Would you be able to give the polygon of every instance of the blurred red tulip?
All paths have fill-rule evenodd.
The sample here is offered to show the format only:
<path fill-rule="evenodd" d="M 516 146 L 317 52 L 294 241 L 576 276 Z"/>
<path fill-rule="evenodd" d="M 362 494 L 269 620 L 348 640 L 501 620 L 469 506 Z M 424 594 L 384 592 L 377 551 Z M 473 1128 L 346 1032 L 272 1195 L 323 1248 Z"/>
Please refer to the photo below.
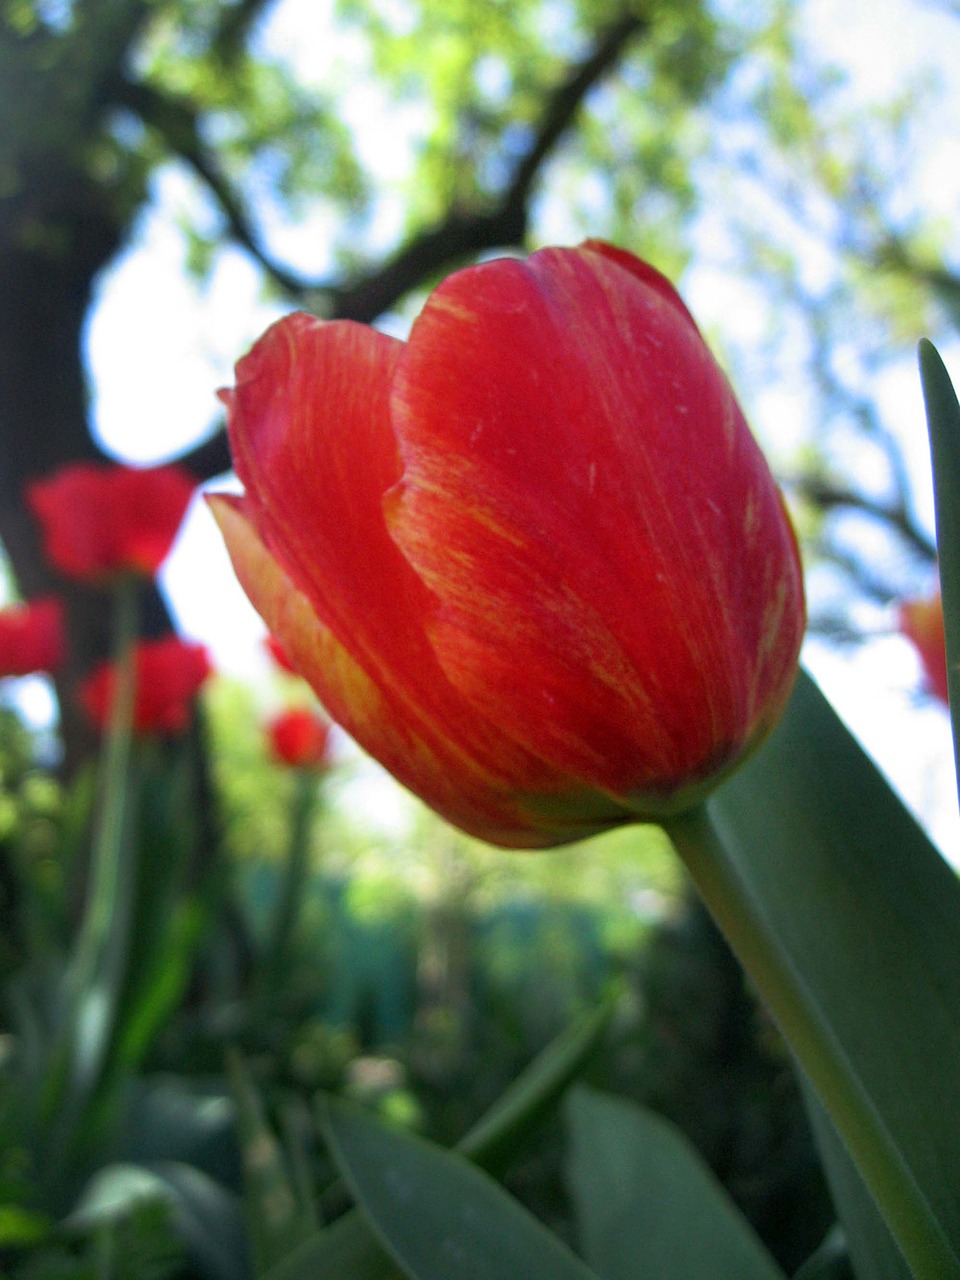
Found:
<path fill-rule="evenodd" d="M 236 389 L 225 394 L 234 462 L 247 494 L 212 500 L 238 576 L 256 607 L 332 716 L 395 775 L 451 822 L 492 842 L 516 847 L 559 844 L 625 821 L 670 816 L 698 802 L 775 723 L 791 690 L 805 621 L 798 547 L 782 499 L 727 383 L 677 293 L 662 275 L 624 251 L 590 241 L 579 249 L 547 249 L 524 261 L 503 258 L 455 273 L 435 290 L 405 343 L 358 324 L 293 315 L 273 326 L 238 365 Z"/>
<path fill-rule="evenodd" d="M 931 693 L 945 704 L 949 702 L 942 599 L 939 591 L 930 597 L 900 602 L 898 613 L 898 623 L 901 633 L 914 644 L 920 659 L 926 686 Z"/>
<path fill-rule="evenodd" d="M 62 664 L 66 651 L 62 604 L 54 597 L 43 597 L 27 603 L 10 606 L 0 611 L 0 676 L 20 676 L 37 672 L 56 672 Z"/>
<path fill-rule="evenodd" d="M 304 708 L 292 708 L 278 715 L 266 727 L 273 755 L 282 764 L 300 768 L 319 768 L 326 763 L 330 730 L 330 724 L 314 712 Z"/>
<path fill-rule="evenodd" d="M 133 730 L 139 735 L 154 734 L 174 736 L 184 732 L 189 725 L 194 701 L 199 690 L 213 669 L 204 645 L 187 642 L 174 635 L 139 643 L 136 649 L 136 693 Z M 108 662 L 97 667 L 80 686 L 80 700 L 93 721 L 102 730 L 107 726 L 116 683 L 116 672 L 113 664 Z"/>
<path fill-rule="evenodd" d="M 197 484 L 184 469 L 172 465 L 146 469 L 82 463 L 61 468 L 50 477 L 29 485 L 26 500 L 42 526 L 45 550 L 50 562 L 64 575 L 81 581 L 98 582 L 118 573 L 131 572 L 153 576 L 169 552 Z"/>

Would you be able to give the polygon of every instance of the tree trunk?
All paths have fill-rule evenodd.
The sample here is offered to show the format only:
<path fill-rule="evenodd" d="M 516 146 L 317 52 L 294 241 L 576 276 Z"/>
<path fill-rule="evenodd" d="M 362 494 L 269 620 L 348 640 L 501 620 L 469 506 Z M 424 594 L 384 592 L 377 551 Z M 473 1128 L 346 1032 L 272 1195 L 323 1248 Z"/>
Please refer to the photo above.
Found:
<path fill-rule="evenodd" d="M 75 703 L 76 680 L 109 650 L 109 613 L 103 593 L 66 581 L 45 561 L 38 525 L 23 500 L 27 484 L 65 464 L 99 457 L 88 424 L 88 399 L 82 351 L 83 332 L 97 274 L 118 250 L 124 232 L 100 189 L 81 175 L 73 182 L 59 186 L 56 212 L 38 209 L 35 200 L 18 208 L 9 203 L 0 224 L 0 536 L 19 589 L 25 598 L 54 591 L 66 602 L 70 658 L 57 680 L 67 773 L 92 747 L 92 732 Z"/>

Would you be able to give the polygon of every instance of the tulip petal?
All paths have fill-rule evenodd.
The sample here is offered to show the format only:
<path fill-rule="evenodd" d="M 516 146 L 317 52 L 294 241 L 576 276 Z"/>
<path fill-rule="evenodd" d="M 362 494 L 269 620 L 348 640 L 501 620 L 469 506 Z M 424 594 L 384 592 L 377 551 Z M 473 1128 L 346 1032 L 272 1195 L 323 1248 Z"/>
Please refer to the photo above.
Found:
<path fill-rule="evenodd" d="M 623 798 L 639 797 L 647 812 L 669 811 L 675 789 L 715 773 L 772 719 L 789 692 L 802 623 L 786 606 L 802 597 L 796 551 L 776 489 L 729 388 L 690 319 L 661 276 L 654 287 L 608 254 L 545 250 L 525 262 L 503 259 L 456 273 L 432 294 L 396 364 L 391 412 L 405 470 L 384 501 L 392 536 L 434 597 L 424 624 L 444 673 L 480 715 L 517 743 L 573 775 Z"/>
<path fill-rule="evenodd" d="M 323 623 L 339 634 L 349 633 L 351 650 L 363 654 L 367 664 L 390 666 L 409 637 L 397 619 L 422 612 L 425 592 L 385 532 L 381 506 L 383 492 L 399 476 L 400 464 L 387 413 L 390 377 L 402 344 L 373 330 L 347 322 L 326 324 L 301 312 L 273 326 L 238 365 L 236 388 L 225 395 L 230 413 L 230 439 L 236 470 L 244 485 L 259 528 L 272 548 L 283 548 L 282 558 L 318 605 Z"/>
<path fill-rule="evenodd" d="M 272 633 L 280 639 L 295 668 L 310 682 L 329 714 L 396 777 L 455 825 L 492 843 L 534 848 L 588 836 L 629 816 L 605 797 L 583 796 L 581 787 L 550 774 L 535 762 L 517 759 L 517 752 L 505 753 L 501 764 L 507 775 L 492 772 L 493 749 L 486 750 L 487 764 L 470 757 L 466 749 L 446 736 L 401 689 L 381 687 L 320 619 L 316 597 L 302 590 L 264 543 L 256 526 L 260 516 L 247 498 L 211 494 L 207 499 L 220 527 L 240 583 Z M 526 803 L 510 770 L 523 766 L 533 792 L 539 787 L 546 798 Z M 441 672 L 434 671 L 435 681 L 458 703 L 458 694 L 447 686 Z M 452 713 L 463 719 L 463 706 L 455 706 Z"/>
<path fill-rule="evenodd" d="M 228 395 L 231 444 L 237 472 L 246 489 L 244 511 L 304 603 L 295 622 L 275 627 L 268 612 L 260 611 L 299 669 L 311 679 L 334 718 L 366 744 L 375 740 L 386 717 L 405 720 L 398 736 L 419 722 L 445 724 L 444 696 L 451 693 L 419 623 L 429 606 L 428 592 L 387 533 L 382 506 L 383 493 L 400 475 L 400 462 L 388 415 L 390 380 L 402 344 L 372 329 L 347 322 L 325 323 L 300 313 L 273 326 L 238 365 L 236 389 Z M 323 633 L 320 649 L 335 645 L 336 684 L 351 689 L 342 706 L 331 703 L 331 692 L 316 685 L 323 677 L 322 663 L 308 654 L 309 675 L 294 651 L 299 639 L 287 640 L 290 634 L 312 633 L 318 624 Z M 372 750 L 379 757 L 398 754 L 382 744 Z M 360 710 L 350 714 L 354 697 Z"/>

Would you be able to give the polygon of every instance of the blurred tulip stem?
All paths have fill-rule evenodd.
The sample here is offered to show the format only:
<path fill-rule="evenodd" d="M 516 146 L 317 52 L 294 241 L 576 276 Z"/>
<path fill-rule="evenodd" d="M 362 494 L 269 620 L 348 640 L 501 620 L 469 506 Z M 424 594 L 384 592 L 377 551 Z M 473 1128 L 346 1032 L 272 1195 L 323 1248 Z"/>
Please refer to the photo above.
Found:
<path fill-rule="evenodd" d="M 892 1143 L 882 1119 L 865 1096 L 828 1021 L 803 976 L 779 942 L 767 918 L 762 901 L 747 887 L 727 851 L 705 805 L 662 824 L 704 901 L 776 1021 L 799 1066 L 823 1103 L 917 1279 L 934 1280 L 945 1275 L 942 1237 L 932 1229 L 915 1186 Z"/>
<path fill-rule="evenodd" d="M 268 991 L 273 990 L 284 980 L 293 937 L 303 902 L 309 868 L 310 834 L 320 794 L 320 784 L 317 770 L 305 767 L 296 770 L 289 843 L 287 856 L 283 869 L 277 904 L 267 945 L 265 972 Z"/>
<path fill-rule="evenodd" d="M 70 969 L 67 1033 L 71 1038 L 70 1063 L 71 1088 L 78 1102 L 94 1090 L 109 1044 L 125 969 L 136 884 L 135 852 L 129 838 L 129 776 L 136 691 L 135 643 L 138 631 L 138 582 L 132 575 L 120 578 L 114 591 L 113 650 L 115 681 L 109 719 L 101 756 L 97 806 L 92 836 L 86 904 Z"/>

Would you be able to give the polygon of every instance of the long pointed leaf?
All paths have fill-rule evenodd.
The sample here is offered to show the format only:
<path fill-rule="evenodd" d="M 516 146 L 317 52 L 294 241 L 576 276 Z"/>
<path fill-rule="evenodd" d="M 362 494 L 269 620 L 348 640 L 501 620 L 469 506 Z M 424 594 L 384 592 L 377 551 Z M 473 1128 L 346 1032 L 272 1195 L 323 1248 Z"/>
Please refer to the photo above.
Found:
<path fill-rule="evenodd" d="M 458 1150 L 482 1168 L 497 1174 L 542 1115 L 554 1105 L 597 1048 L 616 1003 L 611 997 L 562 1032 L 529 1065 L 458 1144 Z M 297 1280 L 307 1274 L 314 1280 L 338 1280 L 346 1274 L 353 1280 L 391 1280 L 400 1273 L 387 1256 L 362 1213 L 353 1209 L 329 1227 L 318 1232 L 268 1273 L 266 1280 Z"/>
<path fill-rule="evenodd" d="M 911 1273 L 829 1117 L 817 1098 L 808 1087 L 806 1094 L 808 1111 L 834 1201 L 842 1215 L 847 1246 L 856 1274 L 864 1280 L 911 1280 Z"/>
<path fill-rule="evenodd" d="M 932 344 L 925 340 L 920 343 L 919 356 L 933 463 L 937 537 L 944 616 L 948 676 L 956 766 L 960 769 L 960 404 L 940 356 Z"/>
<path fill-rule="evenodd" d="M 256 1275 L 262 1276 L 284 1259 L 315 1230 L 315 1218 L 310 1208 L 299 1203 L 296 1187 L 287 1168 L 282 1149 L 267 1121 L 262 1101 L 239 1053 L 231 1050 L 228 1054 L 228 1068 L 237 1109 L 238 1129 L 244 1160 L 244 1207 Z"/>
<path fill-rule="evenodd" d="M 585 1258 L 605 1280 L 633 1280 L 640 1276 L 667 1277 L 671 1280 L 714 1280 L 722 1275 L 744 1280 L 785 1280 L 784 1275 L 742 1214 L 686 1137 L 663 1117 L 624 1100 L 578 1086 L 566 1103 L 572 1143 L 567 1168 Z"/>
<path fill-rule="evenodd" d="M 565 1245 L 487 1175 L 460 1156 L 405 1132 L 386 1126 L 354 1106 L 330 1100 L 327 1121 L 327 1138 L 339 1165 L 373 1227 L 412 1280 L 449 1280 L 453 1276 L 482 1280 L 502 1280 L 513 1276 L 527 1280 L 598 1280 L 595 1276 Z"/>
<path fill-rule="evenodd" d="M 960 1062 L 960 883 L 809 678 L 802 674 L 782 723 L 764 746 L 714 797 L 709 808 L 722 845 L 722 873 L 754 920 L 759 935 L 818 1029 L 813 1045 L 793 1039 L 792 1048 L 822 1097 L 824 1080 L 840 1081 L 841 1106 L 828 1102 L 832 1118 L 916 1276 L 960 1278 L 960 1091 L 956 1086 Z M 740 947 L 742 958 L 775 1015 L 785 1025 L 781 988 Z"/>
<path fill-rule="evenodd" d="M 187 1246 L 196 1270 L 208 1280 L 252 1280 L 252 1272 L 242 1220 L 236 1200 L 216 1182 L 195 1168 L 177 1162 L 162 1161 L 146 1164 L 111 1164 L 100 1169 L 89 1182 L 80 1200 L 63 1225 L 66 1230 L 92 1231 L 97 1224 L 121 1216 L 140 1202 L 155 1200 L 168 1204 L 175 1233 Z"/>

